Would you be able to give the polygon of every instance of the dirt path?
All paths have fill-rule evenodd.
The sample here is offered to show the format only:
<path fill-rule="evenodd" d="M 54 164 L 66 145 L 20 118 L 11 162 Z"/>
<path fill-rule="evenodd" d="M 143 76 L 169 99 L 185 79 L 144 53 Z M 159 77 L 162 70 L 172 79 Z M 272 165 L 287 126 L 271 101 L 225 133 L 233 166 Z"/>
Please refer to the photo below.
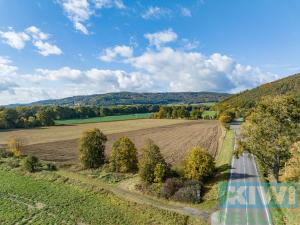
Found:
<path fill-rule="evenodd" d="M 95 179 L 86 177 L 86 176 L 78 174 L 73 172 L 59 170 L 57 173 L 62 176 L 67 178 L 97 187 L 102 188 L 113 193 L 118 196 L 127 200 L 141 204 L 145 204 L 161 209 L 170 211 L 189 216 L 201 219 L 209 222 L 210 212 L 202 211 L 196 208 L 190 207 L 186 205 L 178 203 L 172 202 L 168 202 L 164 201 L 148 196 L 140 194 L 136 192 L 129 191 L 128 189 L 117 186 L 113 186 Z"/>

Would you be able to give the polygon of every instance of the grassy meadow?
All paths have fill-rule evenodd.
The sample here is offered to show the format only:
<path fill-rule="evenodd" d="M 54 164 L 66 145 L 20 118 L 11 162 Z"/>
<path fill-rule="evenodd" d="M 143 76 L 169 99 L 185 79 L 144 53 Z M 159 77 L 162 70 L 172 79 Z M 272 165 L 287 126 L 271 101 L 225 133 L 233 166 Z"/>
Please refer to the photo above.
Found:
<path fill-rule="evenodd" d="M 122 200 L 111 193 L 99 188 L 78 183 L 60 176 L 55 173 L 45 172 L 45 171 L 32 175 L 25 175 L 17 170 L 7 170 L 0 165 L 0 224 L 97 224 L 110 225 L 120 224 L 124 225 L 139 224 L 171 224 L 199 224 L 199 222 L 192 218 L 163 210 Z"/>

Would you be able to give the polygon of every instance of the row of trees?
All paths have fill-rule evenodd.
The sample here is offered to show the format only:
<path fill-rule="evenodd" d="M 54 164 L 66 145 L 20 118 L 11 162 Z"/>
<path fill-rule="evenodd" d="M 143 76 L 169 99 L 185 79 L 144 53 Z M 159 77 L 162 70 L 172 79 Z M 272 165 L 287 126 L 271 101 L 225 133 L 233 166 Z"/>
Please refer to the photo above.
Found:
<path fill-rule="evenodd" d="M 108 138 L 98 129 L 93 129 L 84 132 L 80 139 L 80 160 L 84 168 L 98 168 L 107 162 L 111 171 L 124 173 L 129 172 L 137 172 L 138 170 L 140 176 L 143 181 L 149 184 L 156 183 L 161 183 L 172 174 L 170 166 L 165 160 L 160 151 L 159 147 L 151 140 L 147 140 L 142 152 L 141 158 L 138 161 L 137 150 L 133 142 L 127 137 L 123 137 L 116 141 L 113 145 L 111 157 L 107 160 L 105 156 L 105 144 Z M 212 174 L 214 170 L 214 161 L 212 156 L 205 150 L 199 147 L 195 147 L 189 153 L 184 163 L 184 177 L 187 179 L 201 181 Z"/>
<path fill-rule="evenodd" d="M 209 109 L 209 107 L 204 105 L 200 106 L 162 106 L 160 107 L 158 112 L 154 114 L 154 118 L 163 119 L 165 118 L 170 119 L 179 119 L 177 118 L 184 119 L 200 119 L 204 117 L 202 116 L 204 111 Z M 214 116 L 206 116 L 208 117 L 204 119 L 213 119 L 216 117 Z"/>
<path fill-rule="evenodd" d="M 295 150 L 300 146 L 291 147 L 294 143 L 300 140 L 300 107 L 295 99 L 282 95 L 272 96 L 265 97 L 259 102 L 250 115 L 246 118 L 246 122 L 241 127 L 241 134 L 243 138 L 239 146 L 239 151 L 236 153 L 239 154 L 245 151 L 251 152 L 258 159 L 264 170 L 265 174 L 271 175 L 278 181 L 280 180 L 280 176 L 285 167 L 299 163 L 299 150 Z M 297 165 L 299 169 L 299 164 Z"/>
<path fill-rule="evenodd" d="M 131 106 L 124 106 L 102 107 L 87 107 L 79 106 L 73 107 L 51 106 L 42 107 L 38 106 L 27 107 L 5 108 L 0 108 L 0 129 L 19 128 L 26 128 L 44 126 L 50 126 L 54 125 L 54 120 L 64 119 L 85 118 L 95 117 L 99 116 L 100 117 L 116 115 L 121 115 L 143 113 L 150 113 L 159 111 L 159 106 L 155 105 L 133 105 Z"/>

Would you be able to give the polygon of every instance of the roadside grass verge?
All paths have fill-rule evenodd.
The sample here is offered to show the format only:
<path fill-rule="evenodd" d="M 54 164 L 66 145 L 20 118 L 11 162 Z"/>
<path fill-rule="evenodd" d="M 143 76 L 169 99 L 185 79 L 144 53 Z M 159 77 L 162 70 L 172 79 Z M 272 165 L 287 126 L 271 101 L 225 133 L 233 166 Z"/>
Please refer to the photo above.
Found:
<path fill-rule="evenodd" d="M 142 113 L 140 114 L 132 114 L 124 115 L 112 116 L 100 117 L 96 117 L 84 119 L 77 119 L 59 120 L 55 120 L 55 124 L 58 125 L 64 125 L 83 124 L 90 123 L 109 122 L 118 121 L 129 120 L 142 119 L 146 119 L 151 118 L 152 114 L 153 113 Z"/>
<path fill-rule="evenodd" d="M 218 206 L 219 194 L 219 186 L 220 182 L 225 182 L 229 179 L 230 171 L 229 173 L 232 155 L 234 148 L 234 136 L 235 138 L 234 132 L 231 128 L 230 130 L 226 130 L 226 132 L 222 146 L 215 160 L 216 166 L 216 174 L 214 178 L 205 183 L 204 188 L 205 193 L 203 197 L 203 202 L 198 205 L 199 208 L 209 210 L 216 210 Z"/>
<path fill-rule="evenodd" d="M 61 224 L 65 223 L 70 224 L 97 224 L 110 225 L 120 224 L 124 225 L 143 224 L 183 224 L 195 225 L 200 223 L 193 218 L 164 210 L 158 209 L 150 206 L 138 204 L 121 199 L 113 194 L 95 185 L 89 185 L 70 179 L 65 178 L 54 172 L 41 172 L 29 175 L 18 170 L 5 170 L 0 164 L 0 224 Z"/>

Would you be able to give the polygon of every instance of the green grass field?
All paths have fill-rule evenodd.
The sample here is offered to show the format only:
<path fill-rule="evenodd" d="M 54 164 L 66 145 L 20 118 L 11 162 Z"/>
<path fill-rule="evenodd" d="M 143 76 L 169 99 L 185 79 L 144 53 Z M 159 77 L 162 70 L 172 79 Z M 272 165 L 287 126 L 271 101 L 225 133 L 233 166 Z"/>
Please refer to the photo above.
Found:
<path fill-rule="evenodd" d="M 203 118 L 208 115 L 208 116 L 212 117 L 215 117 L 217 115 L 217 111 L 204 111 L 202 115 Z"/>
<path fill-rule="evenodd" d="M 17 171 L 4 170 L 0 165 L 0 224 L 92 224 L 113 225 L 120 224 L 124 225 L 161 224 L 179 224 L 197 224 L 192 218 L 174 213 L 158 209 L 145 205 L 141 205 L 123 200 L 108 192 L 96 187 L 84 185 L 62 177 L 52 172 L 42 172 L 32 175 L 24 175 Z"/>
<path fill-rule="evenodd" d="M 145 113 L 141 114 L 134 114 L 124 115 L 112 116 L 100 117 L 96 117 L 84 119 L 76 119 L 60 120 L 56 120 L 55 123 L 57 125 L 65 125 L 80 124 L 93 123 L 104 122 L 121 121 L 126 120 L 143 119 L 147 119 L 151 117 L 152 113 Z"/>

